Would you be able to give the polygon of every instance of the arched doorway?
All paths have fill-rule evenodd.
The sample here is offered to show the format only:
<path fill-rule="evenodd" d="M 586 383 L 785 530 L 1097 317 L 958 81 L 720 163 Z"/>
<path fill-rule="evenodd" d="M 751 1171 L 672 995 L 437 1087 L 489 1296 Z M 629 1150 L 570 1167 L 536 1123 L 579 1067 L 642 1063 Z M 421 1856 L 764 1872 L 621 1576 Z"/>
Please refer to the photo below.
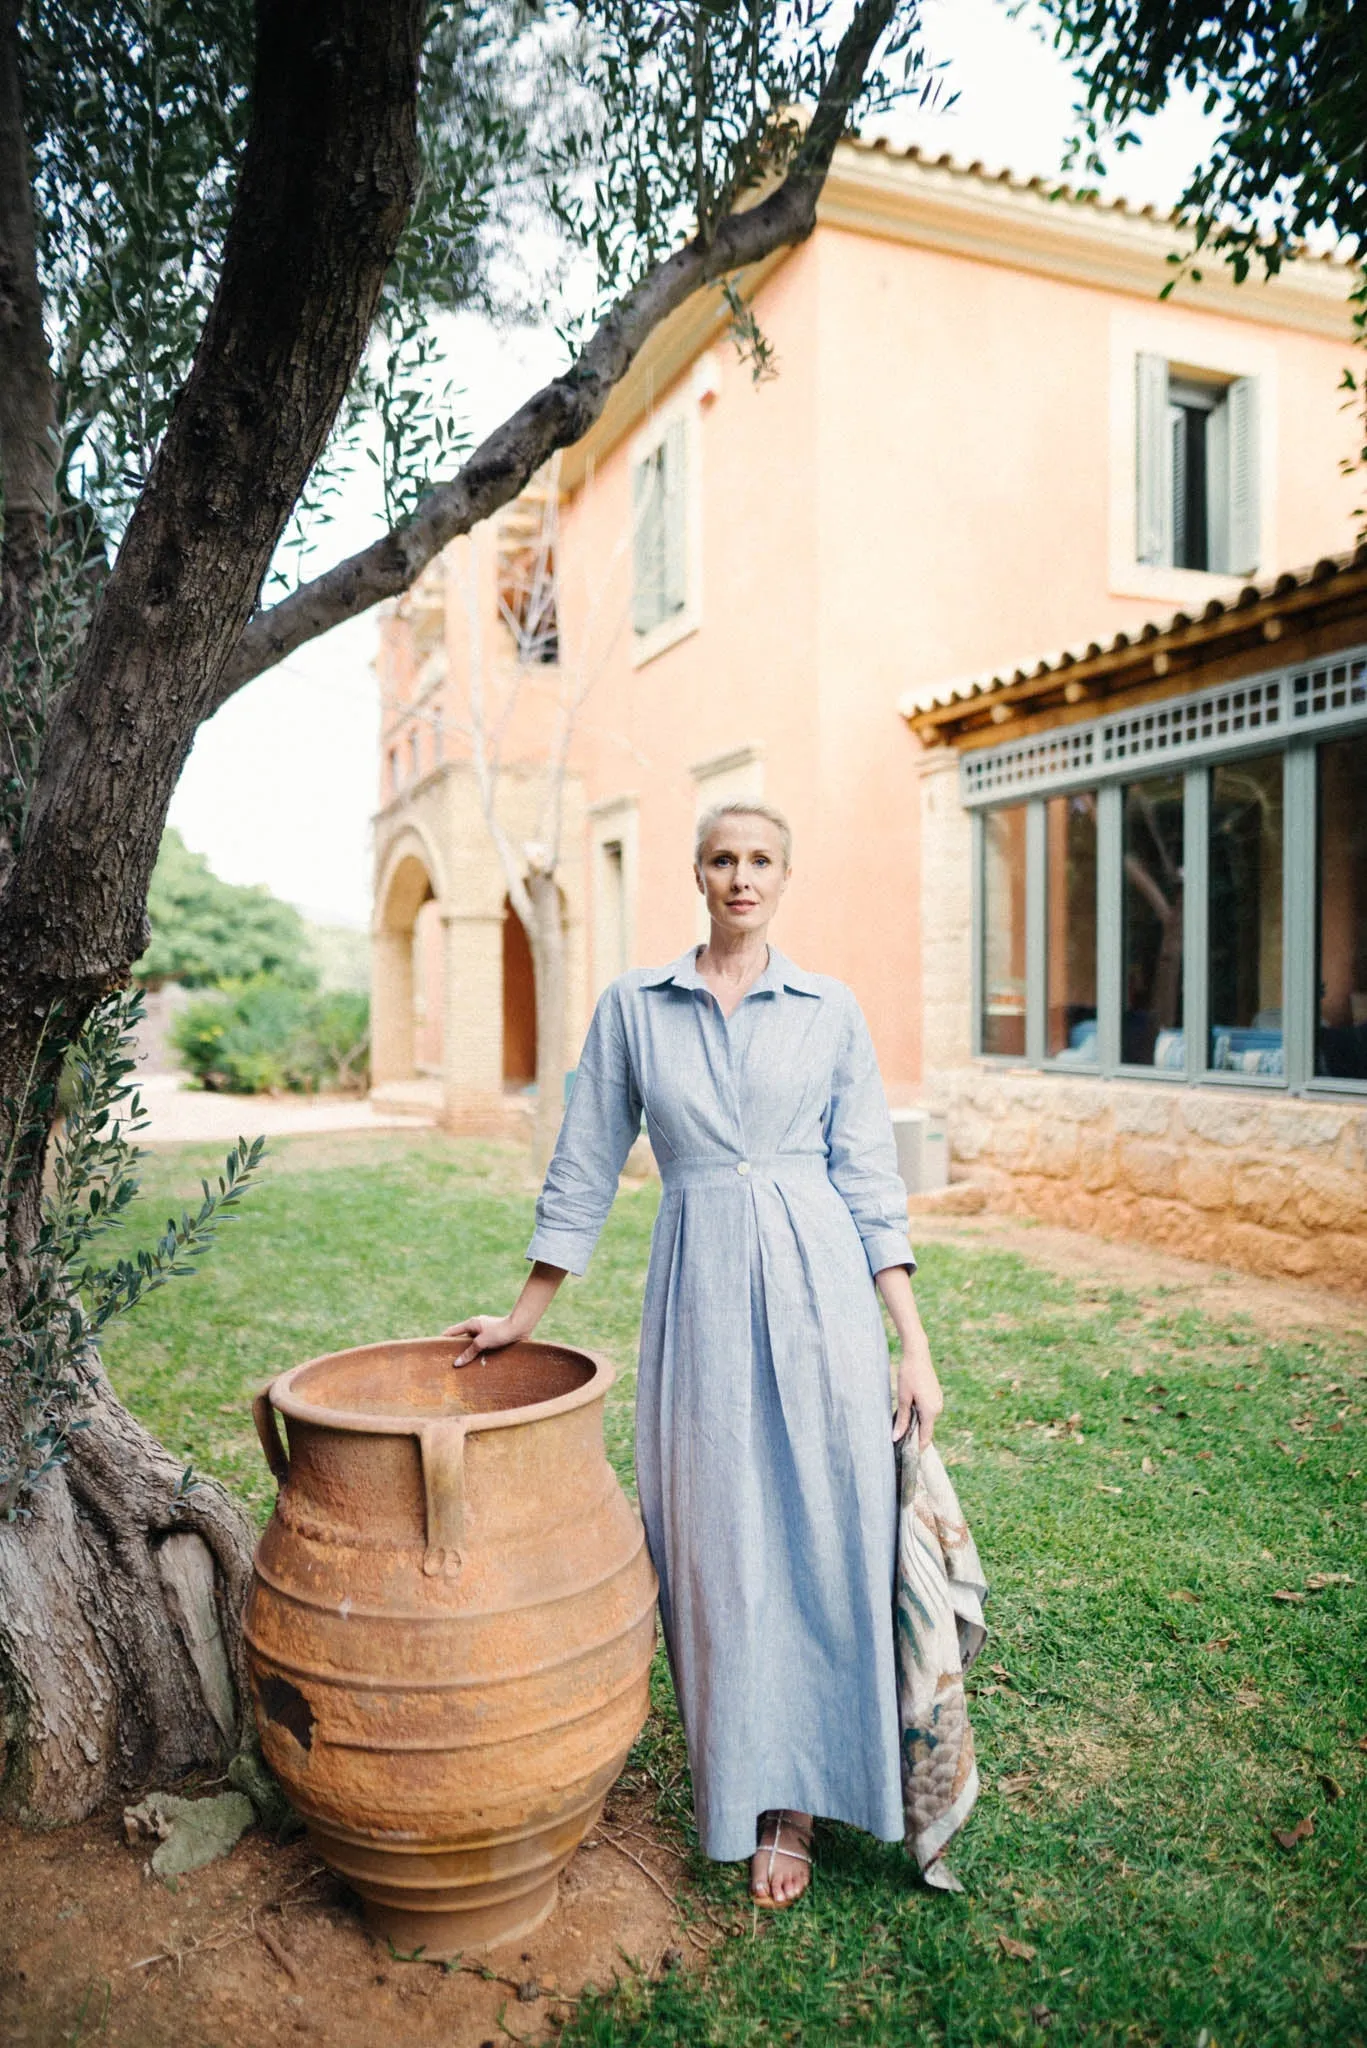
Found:
<path fill-rule="evenodd" d="M 530 946 L 522 922 L 505 896 L 502 941 L 503 1080 L 506 1088 L 524 1087 L 535 1080 L 537 1020 L 534 970 Z"/>

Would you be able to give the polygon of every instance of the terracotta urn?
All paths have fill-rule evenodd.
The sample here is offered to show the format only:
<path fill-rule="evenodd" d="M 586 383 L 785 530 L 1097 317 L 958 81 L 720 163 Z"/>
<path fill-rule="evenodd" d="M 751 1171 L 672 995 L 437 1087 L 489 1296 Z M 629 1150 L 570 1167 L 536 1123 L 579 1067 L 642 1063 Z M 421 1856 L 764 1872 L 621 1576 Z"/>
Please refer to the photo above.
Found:
<path fill-rule="evenodd" d="M 552 1910 L 559 1874 L 593 1823 L 647 1713 L 656 1585 L 640 1522 L 605 1459 L 602 1416 L 613 1368 L 592 1353 L 526 1342 L 456 1370 L 451 1340 L 394 1341 L 322 1357 L 281 1374 L 255 1400 L 255 1421 L 280 1494 L 258 1549 L 246 1620 L 249 1672 L 263 1750 L 324 1860 L 361 1895 L 369 1925 L 401 1951 L 442 1958 L 522 1937 Z"/>

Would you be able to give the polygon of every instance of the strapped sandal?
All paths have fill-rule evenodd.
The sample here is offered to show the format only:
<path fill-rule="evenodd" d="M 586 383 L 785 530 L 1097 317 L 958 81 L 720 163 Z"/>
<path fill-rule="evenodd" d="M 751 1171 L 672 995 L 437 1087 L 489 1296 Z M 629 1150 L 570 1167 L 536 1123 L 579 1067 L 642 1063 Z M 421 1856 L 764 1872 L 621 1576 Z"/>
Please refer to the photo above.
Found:
<path fill-rule="evenodd" d="M 760 1815 L 756 1854 L 768 1850 L 768 1866 L 764 1874 L 766 1883 L 772 1886 L 776 1858 L 781 1855 L 811 1866 L 813 1859 L 810 1853 L 813 1837 L 814 1822 L 799 1823 L 788 1809 L 767 1810 Z M 790 1897 L 781 1899 L 756 1891 L 752 1877 L 750 1896 L 755 1906 L 769 1910 L 782 1910 L 796 1903 L 810 1887 L 810 1875 L 800 1889 Z M 788 1848 L 781 1843 L 781 1835 L 785 1829 L 798 1841 L 798 1848 Z M 763 1837 L 771 1826 L 773 1830 L 773 1839 L 767 1842 Z"/>

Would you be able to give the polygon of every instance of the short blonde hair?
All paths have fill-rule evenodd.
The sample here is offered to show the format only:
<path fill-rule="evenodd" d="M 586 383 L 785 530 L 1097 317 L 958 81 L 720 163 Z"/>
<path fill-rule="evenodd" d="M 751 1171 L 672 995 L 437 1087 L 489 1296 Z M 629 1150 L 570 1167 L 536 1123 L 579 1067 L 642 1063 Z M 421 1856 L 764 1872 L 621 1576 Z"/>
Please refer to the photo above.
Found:
<path fill-rule="evenodd" d="M 750 816 L 764 819 L 778 831 L 785 869 L 790 867 L 792 858 L 792 831 L 786 816 L 775 807 L 758 800 L 738 797 L 723 800 L 709 807 L 698 819 L 695 836 L 694 864 L 700 864 L 707 840 L 724 819 L 734 816 Z"/>

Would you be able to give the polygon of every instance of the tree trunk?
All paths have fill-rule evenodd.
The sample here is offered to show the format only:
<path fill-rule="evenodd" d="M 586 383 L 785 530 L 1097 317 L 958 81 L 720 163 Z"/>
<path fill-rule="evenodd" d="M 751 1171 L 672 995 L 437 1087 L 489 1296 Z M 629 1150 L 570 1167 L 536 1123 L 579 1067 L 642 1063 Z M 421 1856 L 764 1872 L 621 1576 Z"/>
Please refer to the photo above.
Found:
<path fill-rule="evenodd" d="M 70 1463 L 48 1474 L 31 1499 L 31 1517 L 0 1525 L 0 1675 L 6 1699 L 0 1809 L 30 1824 L 71 1823 L 116 1794 L 171 1780 L 231 1749 L 237 1734 L 234 1700 L 240 1680 L 241 1616 L 250 1571 L 251 1532 L 245 1516 L 217 1483 L 203 1482 L 178 1497 L 182 1466 L 135 1422 L 102 1381 L 86 1428 L 73 1436 Z"/>
<path fill-rule="evenodd" d="M 319 455 L 360 356 L 417 181 L 416 105 L 424 0 L 260 0 L 253 119 L 215 297 L 193 365 L 74 666 L 48 722 L 18 853 L 0 894 L 0 1330 L 17 1315 L 35 1237 L 47 1115 L 34 1108 L 95 1000 L 123 982 L 145 944 L 146 888 L 179 770 L 252 608 L 280 534 Z M 35 1823 L 76 1819 L 111 1793 L 218 1757 L 232 1732 L 240 1614 L 250 1557 L 249 1527 L 221 1489 L 208 1484 L 178 1498 L 179 1464 L 137 1425 L 102 1384 L 71 1442 L 69 1463 L 40 1475 L 18 1519 L 0 1525 L 0 1697 L 7 1750 L 0 1800 Z M 21 1442 L 24 1389 L 0 1379 L 0 1466 Z"/>
<path fill-rule="evenodd" d="M 533 925 L 528 934 L 532 956 L 536 999 L 537 1037 L 536 1059 L 537 1087 L 533 1137 L 533 1169 L 538 1176 L 544 1174 L 555 1145 L 563 1111 L 567 1019 L 565 938 L 560 890 L 553 875 L 537 869 L 526 880 L 532 903 Z"/>

